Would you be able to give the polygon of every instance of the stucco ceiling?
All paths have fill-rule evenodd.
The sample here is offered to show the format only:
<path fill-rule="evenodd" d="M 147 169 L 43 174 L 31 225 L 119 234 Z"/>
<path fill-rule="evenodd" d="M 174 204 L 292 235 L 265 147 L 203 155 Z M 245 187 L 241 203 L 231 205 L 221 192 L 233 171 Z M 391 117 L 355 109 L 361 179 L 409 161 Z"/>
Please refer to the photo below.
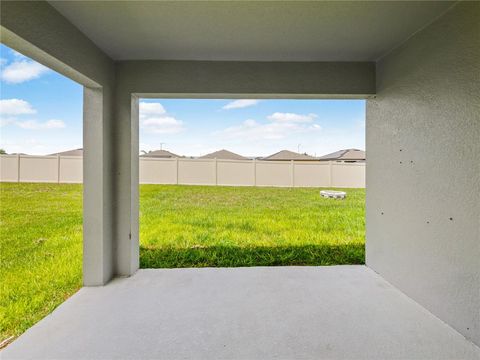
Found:
<path fill-rule="evenodd" d="M 206 60 L 275 61 L 364 61 L 375 60 L 402 42 L 443 13 L 453 3 L 446 1 L 406 2 L 402 1 L 368 2 L 332 2 L 312 1 L 280 2 L 256 2 L 238 1 L 218 2 L 210 1 L 166 2 L 68 1 L 50 1 L 50 3 L 111 57 L 118 60 L 137 59 Z"/>

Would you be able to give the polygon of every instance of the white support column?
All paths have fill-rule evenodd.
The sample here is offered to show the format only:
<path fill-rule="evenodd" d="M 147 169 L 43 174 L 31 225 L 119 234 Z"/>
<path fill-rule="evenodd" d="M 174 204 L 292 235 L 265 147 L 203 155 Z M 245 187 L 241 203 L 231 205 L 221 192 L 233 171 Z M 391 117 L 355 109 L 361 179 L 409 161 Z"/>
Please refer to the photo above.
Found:
<path fill-rule="evenodd" d="M 116 243 L 115 262 L 115 274 L 121 276 L 129 276 L 134 274 L 139 267 L 139 102 L 138 97 L 127 91 L 117 89 L 116 100 L 116 120 L 114 138 L 114 151 L 115 157 L 114 172 L 115 176 L 114 183 L 115 212 L 114 237 Z"/>
<path fill-rule="evenodd" d="M 111 124 L 108 103 L 102 88 L 92 88 L 84 87 L 84 94 L 83 145 L 84 149 L 83 164 L 83 269 L 84 286 L 104 285 L 113 275 L 113 266 L 112 262 L 113 254 L 112 234 L 111 230 L 112 222 L 111 185 L 110 181 L 111 161 L 111 153 L 108 140 L 111 132 Z"/>
<path fill-rule="evenodd" d="M 256 172 L 257 162 L 255 157 L 253 160 L 253 174 L 254 184 L 252 185 L 257 186 L 257 174 Z"/>
<path fill-rule="evenodd" d="M 214 159 L 215 163 L 215 185 L 218 186 L 218 162 L 217 158 Z"/>

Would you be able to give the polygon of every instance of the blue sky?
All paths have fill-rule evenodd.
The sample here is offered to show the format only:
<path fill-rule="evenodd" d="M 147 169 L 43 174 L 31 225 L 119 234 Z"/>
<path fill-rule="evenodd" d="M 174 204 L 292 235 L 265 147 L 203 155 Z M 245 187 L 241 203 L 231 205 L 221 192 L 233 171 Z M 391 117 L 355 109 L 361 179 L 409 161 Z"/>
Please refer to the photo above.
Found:
<path fill-rule="evenodd" d="M 140 99 L 140 150 L 157 150 L 163 142 L 163 148 L 182 155 L 197 156 L 224 148 L 248 156 L 263 156 L 285 149 L 303 152 L 318 156 L 344 148 L 365 148 L 365 100 L 248 100 L 154 99 Z M 31 154 L 45 154 L 82 147 L 82 87 L 74 82 L 13 51 L 4 45 L 0 45 L 1 70 L 0 119 L 0 147 L 9 153 L 20 152 Z"/>

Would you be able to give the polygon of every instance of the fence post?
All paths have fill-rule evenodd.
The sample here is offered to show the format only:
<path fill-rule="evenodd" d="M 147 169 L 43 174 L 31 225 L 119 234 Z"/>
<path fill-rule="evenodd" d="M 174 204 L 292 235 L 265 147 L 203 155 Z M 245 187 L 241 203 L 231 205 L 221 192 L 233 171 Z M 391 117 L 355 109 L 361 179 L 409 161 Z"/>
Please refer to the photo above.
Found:
<path fill-rule="evenodd" d="M 20 154 L 17 154 L 17 182 L 20 182 L 20 162 L 21 162 L 20 158 Z"/>
<path fill-rule="evenodd" d="M 218 186 L 218 163 L 217 158 L 214 159 L 215 163 L 215 185 Z"/>
<path fill-rule="evenodd" d="M 178 186 L 179 182 L 179 161 L 178 157 L 175 158 L 176 172 L 176 183 Z"/>
<path fill-rule="evenodd" d="M 295 165 L 294 160 L 291 160 L 291 184 L 292 188 L 295 187 Z"/>
<path fill-rule="evenodd" d="M 333 185 L 333 179 L 332 181 L 333 177 L 332 173 L 333 169 L 332 162 L 330 159 L 329 164 L 329 187 L 332 187 Z"/>
<path fill-rule="evenodd" d="M 253 166 L 254 180 L 254 184 L 252 185 L 257 186 L 257 176 L 256 169 L 257 165 L 256 162 L 256 158 L 254 158 L 253 161 Z"/>
<path fill-rule="evenodd" d="M 57 154 L 57 183 L 60 183 L 60 156 L 61 155 Z"/>

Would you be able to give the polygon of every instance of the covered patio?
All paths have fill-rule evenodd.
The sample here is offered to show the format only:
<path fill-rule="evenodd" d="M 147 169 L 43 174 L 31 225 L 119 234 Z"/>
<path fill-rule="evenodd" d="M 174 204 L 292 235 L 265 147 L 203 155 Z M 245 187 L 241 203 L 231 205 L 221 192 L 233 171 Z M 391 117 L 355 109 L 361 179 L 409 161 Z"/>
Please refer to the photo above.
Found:
<path fill-rule="evenodd" d="M 2 359 L 103 358 L 261 359 L 266 358 L 349 359 L 478 359 L 480 355 L 480 150 L 480 3 L 467 1 L 383 2 L 118 2 L 11 1 L 1 3 L 1 42 L 84 85 L 84 288 L 1 352 Z M 367 167 L 366 266 L 139 270 L 138 98 L 156 97 L 235 98 L 367 99 Z"/>
<path fill-rule="evenodd" d="M 94 359 L 268 359 L 475 359 L 480 355 L 479 349 L 450 327 L 387 282 L 372 270 L 362 266 L 332 266 L 328 267 L 286 267 L 177 269 L 142 269 L 130 278 L 119 278 L 102 287 L 85 287 L 7 348 L 2 356 L 7 359 L 54 359 L 71 358 Z"/>

